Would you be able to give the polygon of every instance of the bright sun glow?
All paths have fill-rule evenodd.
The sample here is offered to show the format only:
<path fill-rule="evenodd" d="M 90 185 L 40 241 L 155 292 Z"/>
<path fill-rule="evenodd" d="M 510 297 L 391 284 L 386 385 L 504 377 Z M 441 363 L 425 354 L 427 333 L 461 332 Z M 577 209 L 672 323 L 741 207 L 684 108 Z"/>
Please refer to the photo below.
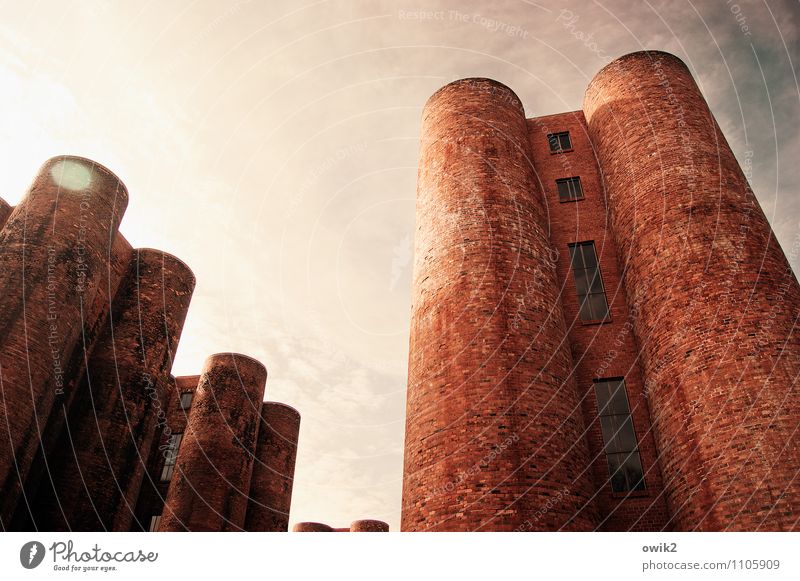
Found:
<path fill-rule="evenodd" d="M 88 187 L 91 182 L 92 176 L 91 169 L 82 163 L 75 160 L 65 159 L 54 164 L 51 168 L 50 172 L 53 179 L 60 187 L 72 190 L 82 190 Z"/>

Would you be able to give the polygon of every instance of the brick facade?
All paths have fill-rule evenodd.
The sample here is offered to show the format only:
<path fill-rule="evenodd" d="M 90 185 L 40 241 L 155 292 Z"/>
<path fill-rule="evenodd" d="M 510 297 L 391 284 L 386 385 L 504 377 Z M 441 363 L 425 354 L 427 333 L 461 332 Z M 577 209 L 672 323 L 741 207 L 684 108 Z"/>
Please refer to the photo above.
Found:
<path fill-rule="evenodd" d="M 527 143 L 520 138 L 521 108 L 514 94 L 492 81 L 471 79 L 453 82 L 435 94 L 424 110 L 417 204 L 416 256 L 413 293 L 403 507 L 403 530 L 787 530 L 795 527 L 800 498 L 799 396 L 794 386 L 800 369 L 800 347 L 794 327 L 800 306 L 800 287 L 733 155 L 685 65 L 670 54 L 643 51 L 618 59 L 603 69 L 588 86 L 583 111 L 527 119 Z M 619 442 L 602 431 L 594 382 L 623 380 L 631 427 L 645 482 L 615 492 L 606 455 Z M 602 321 L 582 316 L 569 244 L 593 243 L 609 312 Z M 539 444 L 550 440 L 558 426 L 547 422 L 574 415 L 579 410 L 575 428 L 559 434 L 559 444 L 587 445 L 589 454 L 551 455 Z M 538 420 L 520 444 L 487 456 L 499 430 L 530 416 Z M 527 515 L 521 515 L 517 482 L 538 482 L 547 471 L 557 472 L 553 485 L 530 488 Z M 589 508 L 571 518 L 576 506 L 572 474 L 590 480 Z M 557 180 L 579 177 L 584 195 L 559 195 Z M 555 268 L 554 280 L 540 282 L 548 253 Z M 552 145 L 548 136 L 569 132 L 569 146 Z M 571 477 L 559 481 L 566 461 Z"/>
<path fill-rule="evenodd" d="M 152 249 L 135 250 L 117 230 L 127 203 L 126 187 L 108 170 L 87 159 L 63 155 L 45 162 L 26 196 L 14 209 L 0 199 L 0 380 L 4 392 L 0 402 L 0 419 L 6 427 L 0 436 L 0 530 L 94 531 L 99 530 L 151 530 L 163 513 L 165 498 L 171 499 L 164 529 L 176 523 L 175 515 L 190 530 L 212 529 L 208 508 L 195 510 L 195 506 L 215 503 L 235 531 L 242 528 L 250 496 L 280 490 L 276 503 L 286 518 L 292 494 L 285 475 L 293 473 L 296 450 L 280 440 L 266 440 L 259 453 L 264 459 L 281 458 L 283 476 L 264 471 L 251 478 L 264 387 L 261 364 L 245 356 L 214 355 L 198 390 L 198 376 L 174 378 L 170 373 L 195 282 L 191 269 L 174 256 Z M 182 477 L 170 478 L 164 464 L 171 438 L 187 431 L 186 456 L 181 458 L 184 445 L 176 451 Z M 200 495 L 190 499 L 184 493 L 186 475 L 203 484 Z M 300 417 L 294 409 L 291 417 L 274 423 L 291 425 L 295 441 Z M 197 403 L 181 402 L 181 393 L 198 391 Z M 205 464 L 196 458 L 199 445 L 207 455 Z"/>

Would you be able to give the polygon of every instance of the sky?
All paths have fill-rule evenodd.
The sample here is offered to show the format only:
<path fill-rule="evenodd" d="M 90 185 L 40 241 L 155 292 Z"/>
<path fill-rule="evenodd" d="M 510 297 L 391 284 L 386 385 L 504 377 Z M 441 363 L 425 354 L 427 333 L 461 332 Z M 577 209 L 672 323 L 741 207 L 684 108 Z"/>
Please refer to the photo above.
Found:
<path fill-rule="evenodd" d="M 176 375 L 197 373 L 208 354 L 235 350 L 258 358 L 268 367 L 267 399 L 294 405 L 302 415 L 291 522 L 313 520 L 341 527 L 358 518 L 378 518 L 399 529 L 416 172 L 421 109 L 431 93 L 457 78 L 481 76 L 499 80 L 518 93 L 529 117 L 580 109 L 586 84 L 603 65 L 626 53 L 644 49 L 666 50 L 682 58 L 693 72 L 784 248 L 800 233 L 800 91 L 798 85 L 800 6 L 796 0 L 610 1 L 307 1 L 43 1 L 1 3 L 0 37 L 0 196 L 13 204 L 19 201 L 42 162 L 61 153 L 86 156 L 111 168 L 129 188 L 130 202 L 120 230 L 135 247 L 156 247 L 180 256 L 194 271 L 198 280 L 173 371 Z"/>

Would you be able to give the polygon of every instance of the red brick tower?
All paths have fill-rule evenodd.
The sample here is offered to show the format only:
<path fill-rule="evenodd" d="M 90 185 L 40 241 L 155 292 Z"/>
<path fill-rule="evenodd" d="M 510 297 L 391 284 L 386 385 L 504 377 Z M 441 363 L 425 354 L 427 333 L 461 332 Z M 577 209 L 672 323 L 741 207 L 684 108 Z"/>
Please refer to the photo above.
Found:
<path fill-rule="evenodd" d="M 0 368 L 4 397 L 0 403 L 0 443 L 0 527 L 6 528 L 17 505 L 26 505 L 31 499 L 21 497 L 21 492 L 51 412 L 69 399 L 71 381 L 80 376 L 85 354 L 82 345 L 92 345 L 107 312 L 114 286 L 109 279 L 109 258 L 120 221 L 127 204 L 127 192 L 120 180 L 104 167 L 83 158 L 65 156 L 51 159 L 43 165 L 25 197 L 12 213 L 0 234 L 0 344 Z"/>
<path fill-rule="evenodd" d="M 108 530 L 125 531 L 130 529 L 136 503 L 161 414 L 163 421 L 166 404 L 169 374 L 196 280 L 188 265 L 171 255 L 154 249 L 135 250 L 127 275 L 113 301 L 113 312 L 89 359 L 87 375 L 70 410 L 67 425 L 58 447 L 59 452 L 50 463 L 50 476 L 57 484 L 53 492 L 36 501 L 36 524 L 40 529 L 86 531 Z"/>
<path fill-rule="evenodd" d="M 322 523 L 312 522 L 302 522 L 294 524 L 292 528 L 292 532 L 333 532 L 333 528 L 328 525 Z"/>
<path fill-rule="evenodd" d="M 796 384 L 800 368 L 800 338 L 794 329 L 800 306 L 800 288 L 732 152 L 686 66 L 675 56 L 659 52 L 638 52 L 612 62 L 595 76 L 587 91 L 583 108 L 605 180 L 611 230 L 615 238 L 645 378 L 673 525 L 680 530 L 788 530 L 795 524 L 800 496 L 800 437 L 797 433 L 800 399 Z"/>
<path fill-rule="evenodd" d="M 389 532 L 389 525 L 383 521 L 371 519 L 360 519 L 352 522 L 350 526 L 350 532 Z"/>
<path fill-rule="evenodd" d="M 241 354 L 224 353 L 210 356 L 205 362 L 194 397 L 186 431 L 179 451 L 176 468 L 166 499 L 159 531 L 235 531 L 244 529 L 248 497 L 256 449 L 257 434 L 267 375 L 266 368 L 256 360 Z"/>
<path fill-rule="evenodd" d="M 418 191 L 408 393 L 402 528 L 409 531 L 538 530 L 592 530 L 597 522 L 594 509 L 587 504 L 591 491 L 587 469 L 589 460 L 557 283 L 545 212 L 529 154 L 526 122 L 521 102 L 510 89 L 489 79 L 466 79 L 449 84 L 432 96 L 424 110 Z"/>
<path fill-rule="evenodd" d="M 288 527 L 300 422 L 300 414 L 293 408 L 285 404 L 274 402 L 265 402 L 261 409 L 261 423 L 259 428 L 255 462 L 252 474 L 245 525 L 246 531 L 265 532 L 286 532 Z"/>

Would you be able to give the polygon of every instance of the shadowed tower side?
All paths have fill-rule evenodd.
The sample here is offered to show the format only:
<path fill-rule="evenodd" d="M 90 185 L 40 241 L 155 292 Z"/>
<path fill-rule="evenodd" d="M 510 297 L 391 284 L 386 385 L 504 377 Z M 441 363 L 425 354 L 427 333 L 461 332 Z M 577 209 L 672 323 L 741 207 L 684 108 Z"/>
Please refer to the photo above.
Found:
<path fill-rule="evenodd" d="M 300 425 L 300 414 L 292 407 L 276 402 L 265 402 L 262 406 L 255 461 L 252 474 L 245 526 L 245 530 L 253 532 L 287 532 L 288 527 Z"/>
<path fill-rule="evenodd" d="M 8 528 L 16 507 L 27 507 L 32 500 L 21 494 L 44 436 L 45 444 L 50 438 L 45 433 L 50 414 L 68 406 L 75 379 L 81 376 L 87 350 L 93 344 L 108 310 L 111 288 L 109 257 L 129 196 L 121 181 L 107 169 L 87 159 L 69 156 L 52 158 L 43 165 L 25 197 L 14 210 L 0 233 L 0 348 L 0 379 L 4 393 L 0 406 L 0 486 L 0 528 Z"/>

